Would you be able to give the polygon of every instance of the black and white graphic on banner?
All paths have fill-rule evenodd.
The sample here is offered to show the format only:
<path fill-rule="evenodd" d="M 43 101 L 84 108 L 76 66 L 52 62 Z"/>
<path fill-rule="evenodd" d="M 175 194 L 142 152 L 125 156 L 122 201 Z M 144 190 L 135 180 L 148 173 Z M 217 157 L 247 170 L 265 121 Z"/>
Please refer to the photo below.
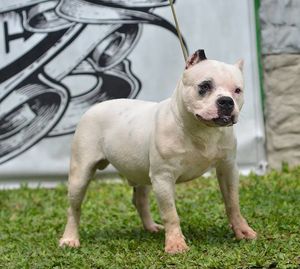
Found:
<path fill-rule="evenodd" d="M 72 133 L 82 114 L 92 105 L 98 102 L 116 98 L 136 98 L 141 88 L 141 83 L 131 70 L 131 62 L 126 58 L 133 50 L 141 35 L 143 23 L 153 24 L 164 28 L 176 34 L 174 26 L 163 18 L 153 13 L 153 9 L 169 5 L 167 0 L 10 0 L 0 2 L 0 51 L 1 56 L 0 70 L 0 164 L 10 160 L 33 146 L 43 138 L 60 136 Z"/>

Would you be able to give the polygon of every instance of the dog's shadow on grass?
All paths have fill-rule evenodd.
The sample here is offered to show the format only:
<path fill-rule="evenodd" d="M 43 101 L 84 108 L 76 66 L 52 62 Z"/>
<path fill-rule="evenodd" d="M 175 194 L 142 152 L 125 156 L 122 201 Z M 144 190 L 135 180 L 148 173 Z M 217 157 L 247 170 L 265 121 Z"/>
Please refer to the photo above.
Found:
<path fill-rule="evenodd" d="M 160 245 L 164 243 L 164 230 L 157 233 L 151 233 L 146 231 L 142 228 L 138 226 L 134 227 L 120 228 L 112 227 L 111 229 L 106 227 L 106 228 L 89 231 L 86 229 L 81 231 L 81 237 L 83 241 L 88 241 L 96 244 L 101 242 L 102 243 L 114 241 L 135 241 L 139 243 L 139 245 L 147 245 L 151 242 L 155 244 Z M 218 246 L 231 244 L 235 244 L 238 242 L 234 238 L 233 234 L 229 228 L 225 226 L 213 226 L 204 228 L 199 226 L 198 227 L 190 225 L 187 227 L 183 227 L 183 231 L 186 238 L 189 243 L 193 244 L 197 242 L 201 242 L 201 244 Z"/>
<path fill-rule="evenodd" d="M 165 232 L 161 231 L 157 233 L 152 233 L 145 231 L 140 225 L 135 227 L 119 228 L 114 227 L 110 228 L 100 228 L 96 230 L 92 231 L 85 230 L 81 231 L 81 236 L 82 240 L 87 240 L 93 243 L 109 241 L 130 241 L 134 240 L 144 242 L 155 241 L 162 242 L 164 239 L 164 233 Z"/>
<path fill-rule="evenodd" d="M 204 227 L 192 225 L 188 225 L 185 229 L 184 233 L 187 240 L 193 243 L 194 242 L 201 242 L 201 244 L 215 246 L 219 246 L 239 243 L 237 242 L 239 241 L 235 240 L 233 232 L 226 226 L 216 226 L 212 225 L 208 227 Z"/>

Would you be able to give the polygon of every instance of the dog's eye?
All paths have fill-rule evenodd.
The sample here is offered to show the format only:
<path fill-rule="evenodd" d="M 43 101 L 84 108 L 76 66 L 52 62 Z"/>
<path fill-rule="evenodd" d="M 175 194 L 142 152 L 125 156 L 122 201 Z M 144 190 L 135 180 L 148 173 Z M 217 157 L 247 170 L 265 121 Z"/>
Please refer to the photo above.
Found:
<path fill-rule="evenodd" d="M 236 88 L 235 91 L 236 94 L 239 94 L 243 91 L 239 88 Z"/>
<path fill-rule="evenodd" d="M 205 81 L 203 82 L 198 86 L 199 90 L 198 89 L 199 95 L 203 96 L 204 95 L 210 90 L 212 89 L 212 85 L 211 81 Z"/>

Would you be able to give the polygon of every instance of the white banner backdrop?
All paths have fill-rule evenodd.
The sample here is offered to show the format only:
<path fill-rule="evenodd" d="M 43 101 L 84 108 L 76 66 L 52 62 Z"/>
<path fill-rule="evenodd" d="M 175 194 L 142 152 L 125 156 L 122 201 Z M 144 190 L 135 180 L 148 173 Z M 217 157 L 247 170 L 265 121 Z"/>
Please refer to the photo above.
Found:
<path fill-rule="evenodd" d="M 0 53 L 1 57 L 0 112 L 0 179 L 31 177 L 40 178 L 67 175 L 68 169 L 72 134 L 80 117 L 92 104 L 109 99 L 121 97 L 155 101 L 159 101 L 170 96 L 184 67 L 183 57 L 175 31 L 171 11 L 167 0 L 110 0 L 12 0 L 0 2 Z M 254 9 L 253 1 L 227 0 L 178 0 L 175 4 L 182 32 L 190 53 L 198 49 L 205 49 L 208 58 L 233 63 L 240 58 L 245 59 L 246 98 L 240 121 L 236 127 L 238 139 L 238 162 L 244 172 L 251 170 L 261 172 L 265 165 L 264 137 L 257 62 Z"/>

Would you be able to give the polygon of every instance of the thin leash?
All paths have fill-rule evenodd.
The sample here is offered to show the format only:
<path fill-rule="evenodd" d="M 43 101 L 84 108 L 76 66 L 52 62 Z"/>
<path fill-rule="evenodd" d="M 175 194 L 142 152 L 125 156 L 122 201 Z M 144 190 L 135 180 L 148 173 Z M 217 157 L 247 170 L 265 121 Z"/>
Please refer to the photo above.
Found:
<path fill-rule="evenodd" d="M 176 27 L 177 32 L 181 47 L 182 51 L 185 61 L 186 62 L 188 58 L 188 55 L 187 50 L 183 42 L 183 41 L 179 25 L 176 14 L 175 9 L 173 4 L 173 0 L 169 0 L 170 4 L 170 5 L 172 12 Z"/>

